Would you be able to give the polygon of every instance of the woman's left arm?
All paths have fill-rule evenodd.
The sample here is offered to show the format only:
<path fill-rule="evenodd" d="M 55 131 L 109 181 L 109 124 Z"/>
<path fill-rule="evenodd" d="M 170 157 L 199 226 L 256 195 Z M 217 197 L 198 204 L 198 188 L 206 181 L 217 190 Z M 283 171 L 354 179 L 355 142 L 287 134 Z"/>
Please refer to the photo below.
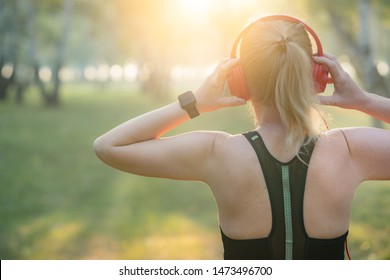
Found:
<path fill-rule="evenodd" d="M 202 180 L 208 168 L 208 163 L 212 155 L 214 141 L 221 137 L 226 137 L 226 134 L 213 132 L 195 132 L 164 138 L 159 138 L 164 134 L 189 119 L 187 112 L 181 108 L 180 103 L 176 101 L 164 107 L 137 117 L 126 122 L 109 131 L 95 140 L 94 146 L 97 156 L 105 163 L 115 168 L 128 172 L 140 175 L 176 179 Z M 247 101 L 234 97 L 227 97 L 222 94 L 227 73 L 240 61 L 236 59 L 225 59 L 220 62 L 213 73 L 207 77 L 199 89 L 195 92 L 196 106 L 200 113 L 209 112 L 225 107 L 243 105 Z"/>

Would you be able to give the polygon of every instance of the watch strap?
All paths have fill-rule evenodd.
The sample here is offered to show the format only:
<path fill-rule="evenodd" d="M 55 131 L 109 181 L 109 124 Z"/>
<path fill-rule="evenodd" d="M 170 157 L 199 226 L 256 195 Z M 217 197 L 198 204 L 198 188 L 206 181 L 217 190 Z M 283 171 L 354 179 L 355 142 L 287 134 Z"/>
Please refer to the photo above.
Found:
<path fill-rule="evenodd" d="M 191 119 L 197 117 L 195 116 L 199 116 L 200 114 L 195 105 L 191 106 L 189 106 L 186 108 L 185 109 L 190 117 Z"/>

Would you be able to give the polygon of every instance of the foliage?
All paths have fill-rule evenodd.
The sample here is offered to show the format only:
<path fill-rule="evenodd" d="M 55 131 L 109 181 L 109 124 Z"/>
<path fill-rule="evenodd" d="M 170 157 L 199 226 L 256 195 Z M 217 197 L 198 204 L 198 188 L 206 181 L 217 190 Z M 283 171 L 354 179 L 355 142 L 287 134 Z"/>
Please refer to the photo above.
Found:
<path fill-rule="evenodd" d="M 344 54 L 354 57 L 345 46 L 344 39 L 350 37 L 357 41 L 359 26 L 358 3 L 364 0 L 352 0 L 340 1 L 334 6 L 325 1 L 296 0 L 292 2 L 285 0 L 265 1 L 243 0 L 199 0 L 195 1 L 187 0 L 115 0 L 111 1 L 95 0 L 44 0 L 40 1 L 24 0 L 16 1 L 0 0 L 0 34 L 0 69 L 7 63 L 15 64 L 21 74 L 11 79 L 20 94 L 32 83 L 31 67 L 35 60 L 40 67 L 47 66 L 54 70 L 62 52 L 63 66 L 78 68 L 80 74 L 88 66 L 136 63 L 142 71 L 146 71 L 148 78 L 141 80 L 145 91 L 163 97 L 169 86 L 169 74 L 173 65 L 182 64 L 190 64 L 200 66 L 208 65 L 222 57 L 229 56 L 231 45 L 237 33 L 247 22 L 249 18 L 270 13 L 279 13 L 290 14 L 307 20 L 324 41 L 325 50 L 339 55 Z M 373 62 L 380 60 L 389 62 L 387 35 L 390 27 L 389 18 L 390 9 L 389 1 L 383 0 L 370 1 L 372 17 L 372 46 L 374 50 Z M 6 99 L 8 84 L 3 82 L 0 74 L 0 100 Z M 66 2 L 73 3 L 69 21 L 64 21 L 64 6 Z M 337 32 L 328 26 L 339 26 L 348 31 L 349 37 Z M 66 37 L 64 30 L 69 30 Z"/>

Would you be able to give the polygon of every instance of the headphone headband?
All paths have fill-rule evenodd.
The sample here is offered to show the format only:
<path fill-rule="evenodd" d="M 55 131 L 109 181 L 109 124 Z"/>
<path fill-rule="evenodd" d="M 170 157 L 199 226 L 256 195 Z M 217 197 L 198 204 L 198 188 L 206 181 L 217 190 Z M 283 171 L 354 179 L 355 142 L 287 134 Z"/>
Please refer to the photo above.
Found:
<path fill-rule="evenodd" d="M 323 49 L 319 38 L 312 28 L 302 21 L 297 18 L 291 16 L 285 15 L 272 15 L 268 16 L 262 17 L 248 24 L 238 35 L 233 45 L 232 51 L 231 53 L 231 57 L 234 58 L 236 57 L 236 50 L 239 43 L 242 37 L 248 29 L 256 23 L 259 22 L 264 22 L 271 21 L 282 20 L 294 23 L 302 23 L 305 27 L 306 30 L 311 34 L 314 39 L 316 43 L 317 49 L 317 53 L 319 56 L 323 56 Z"/>

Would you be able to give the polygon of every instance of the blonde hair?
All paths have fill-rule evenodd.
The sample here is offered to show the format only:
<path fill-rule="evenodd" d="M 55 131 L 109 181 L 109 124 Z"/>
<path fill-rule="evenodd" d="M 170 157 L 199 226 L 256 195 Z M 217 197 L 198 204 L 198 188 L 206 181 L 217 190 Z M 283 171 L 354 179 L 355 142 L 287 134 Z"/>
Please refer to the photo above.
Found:
<path fill-rule="evenodd" d="M 283 124 L 289 129 L 286 144 L 291 145 L 295 148 L 297 156 L 301 146 L 317 139 L 321 132 L 320 117 L 317 98 L 315 94 L 312 68 L 313 63 L 311 42 L 304 25 L 300 23 L 293 23 L 286 21 L 277 20 L 275 21 L 259 22 L 252 24 L 248 31 L 243 35 L 240 48 L 240 60 L 251 96 L 251 100 L 267 106 L 275 106 L 279 113 Z"/>

